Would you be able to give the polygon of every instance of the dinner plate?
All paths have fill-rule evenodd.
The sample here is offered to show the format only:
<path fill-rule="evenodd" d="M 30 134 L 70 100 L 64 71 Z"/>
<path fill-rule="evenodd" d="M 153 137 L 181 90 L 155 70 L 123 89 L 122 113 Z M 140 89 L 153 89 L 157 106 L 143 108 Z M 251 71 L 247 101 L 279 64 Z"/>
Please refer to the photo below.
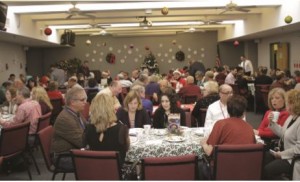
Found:
<path fill-rule="evenodd" d="M 9 114 L 4 114 L 6 115 L 2 114 L 1 117 L 3 119 L 7 119 L 11 117 L 11 115 Z"/>
<path fill-rule="evenodd" d="M 130 143 L 134 143 L 138 141 L 138 138 L 133 136 L 130 136 Z"/>
<path fill-rule="evenodd" d="M 166 130 L 156 129 L 154 130 L 154 134 L 158 136 L 162 136 L 167 134 L 167 131 Z"/>
<path fill-rule="evenodd" d="M 129 135 L 132 136 L 137 136 L 138 133 L 143 131 L 143 129 L 141 128 L 130 128 L 129 131 Z"/>
<path fill-rule="evenodd" d="M 190 127 L 184 126 L 180 126 L 181 129 L 188 129 Z"/>
<path fill-rule="evenodd" d="M 194 131 L 195 135 L 202 136 L 204 136 L 204 130 L 199 129 Z"/>
<path fill-rule="evenodd" d="M 168 136 L 170 137 L 166 137 L 165 140 L 169 142 L 181 142 L 185 141 L 185 138 L 181 136 Z"/>

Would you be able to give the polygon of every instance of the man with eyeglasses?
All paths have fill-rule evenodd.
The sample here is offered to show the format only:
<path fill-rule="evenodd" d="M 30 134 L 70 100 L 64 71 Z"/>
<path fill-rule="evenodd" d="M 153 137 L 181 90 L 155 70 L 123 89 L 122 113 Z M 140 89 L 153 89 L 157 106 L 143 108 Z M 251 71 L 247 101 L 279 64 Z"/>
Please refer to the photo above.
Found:
<path fill-rule="evenodd" d="M 219 87 L 219 92 L 220 100 L 215 101 L 214 103 L 210 104 L 207 110 L 207 112 L 204 126 L 205 128 L 205 135 L 208 136 L 215 123 L 219 120 L 229 118 L 229 115 L 227 109 L 227 103 L 228 99 L 233 93 L 232 87 L 231 86 L 227 84 L 224 84 Z"/>
<path fill-rule="evenodd" d="M 80 87 L 73 87 L 67 92 L 65 97 L 66 101 L 66 106 L 61 112 L 58 116 L 55 122 L 54 127 L 54 133 L 52 141 L 52 147 L 53 157 L 55 161 L 61 153 L 68 153 L 72 149 L 79 149 L 83 147 L 82 136 L 85 128 L 86 122 L 84 118 L 81 113 L 84 109 L 87 101 L 87 97 L 86 93 L 84 89 Z M 64 169 L 68 169 L 73 170 L 72 158 L 70 156 L 62 158 L 59 162 L 59 167 L 62 167 Z"/>

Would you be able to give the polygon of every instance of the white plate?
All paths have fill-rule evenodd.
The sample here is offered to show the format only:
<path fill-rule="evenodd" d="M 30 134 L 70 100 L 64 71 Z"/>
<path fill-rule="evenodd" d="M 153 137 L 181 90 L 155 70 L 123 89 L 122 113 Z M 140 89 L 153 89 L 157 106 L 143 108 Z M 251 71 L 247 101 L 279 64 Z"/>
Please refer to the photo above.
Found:
<path fill-rule="evenodd" d="M 166 137 L 165 140 L 169 142 L 182 142 L 186 139 L 184 137 L 180 136 L 168 136 L 170 137 Z"/>
<path fill-rule="evenodd" d="M 130 136 L 130 143 L 134 143 L 138 141 L 138 138 L 133 136 Z"/>
<path fill-rule="evenodd" d="M 202 136 L 204 136 L 204 130 L 199 129 L 194 131 L 195 135 Z"/>
<path fill-rule="evenodd" d="M 188 127 L 186 126 L 180 126 L 181 129 L 188 129 Z"/>
<path fill-rule="evenodd" d="M 129 131 L 129 135 L 132 136 L 137 136 L 138 133 L 143 131 L 143 128 L 130 128 Z"/>
<path fill-rule="evenodd" d="M 164 128 L 163 130 L 159 129 L 155 129 L 154 132 L 154 134 L 158 136 L 162 136 L 167 134 L 167 132 Z"/>

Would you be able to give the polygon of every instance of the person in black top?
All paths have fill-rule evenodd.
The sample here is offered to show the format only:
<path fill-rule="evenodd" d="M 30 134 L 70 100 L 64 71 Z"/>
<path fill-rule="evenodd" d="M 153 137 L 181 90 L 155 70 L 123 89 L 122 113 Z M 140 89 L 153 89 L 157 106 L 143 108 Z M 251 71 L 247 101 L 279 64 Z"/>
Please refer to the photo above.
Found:
<path fill-rule="evenodd" d="M 124 100 L 124 106 L 119 108 L 117 112 L 117 118 L 123 122 L 129 128 L 143 128 L 143 125 L 147 124 L 151 124 L 149 115 L 147 111 L 143 108 L 142 102 L 140 96 L 135 92 L 137 91 L 130 91 L 127 95 Z"/>
<path fill-rule="evenodd" d="M 153 118 L 153 127 L 156 128 L 166 128 L 168 123 L 168 115 L 171 113 L 180 113 L 180 125 L 182 126 L 186 126 L 186 120 L 185 111 L 179 107 L 178 108 L 177 102 L 176 95 L 169 92 L 165 93 L 162 93 L 160 101 L 161 101 L 160 105 L 156 111 L 155 112 Z"/>
<path fill-rule="evenodd" d="M 269 76 L 267 75 L 267 71 L 268 71 L 267 67 L 260 67 L 258 71 L 258 75 L 255 79 L 255 85 L 262 84 L 271 84 L 273 83 L 273 79 Z"/>
<path fill-rule="evenodd" d="M 89 150 L 106 151 L 119 151 L 121 159 L 121 163 L 123 164 L 125 159 L 126 153 L 128 151 L 130 143 L 129 138 L 129 134 L 128 127 L 120 122 L 118 122 L 115 112 L 112 97 L 106 94 L 99 94 L 94 98 L 90 107 L 90 115 L 91 123 L 86 126 L 83 139 L 84 145 L 88 146 Z"/>

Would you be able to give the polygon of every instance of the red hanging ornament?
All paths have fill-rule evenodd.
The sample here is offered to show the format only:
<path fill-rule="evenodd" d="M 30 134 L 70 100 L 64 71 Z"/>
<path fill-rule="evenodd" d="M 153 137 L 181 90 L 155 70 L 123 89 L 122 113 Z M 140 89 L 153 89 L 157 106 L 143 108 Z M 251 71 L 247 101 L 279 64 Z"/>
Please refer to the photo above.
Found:
<path fill-rule="evenodd" d="M 44 34 L 48 36 L 52 34 L 52 30 L 48 27 L 44 29 Z"/>
<path fill-rule="evenodd" d="M 239 41 L 235 40 L 237 41 L 234 41 L 233 45 L 236 47 L 239 46 Z"/>

